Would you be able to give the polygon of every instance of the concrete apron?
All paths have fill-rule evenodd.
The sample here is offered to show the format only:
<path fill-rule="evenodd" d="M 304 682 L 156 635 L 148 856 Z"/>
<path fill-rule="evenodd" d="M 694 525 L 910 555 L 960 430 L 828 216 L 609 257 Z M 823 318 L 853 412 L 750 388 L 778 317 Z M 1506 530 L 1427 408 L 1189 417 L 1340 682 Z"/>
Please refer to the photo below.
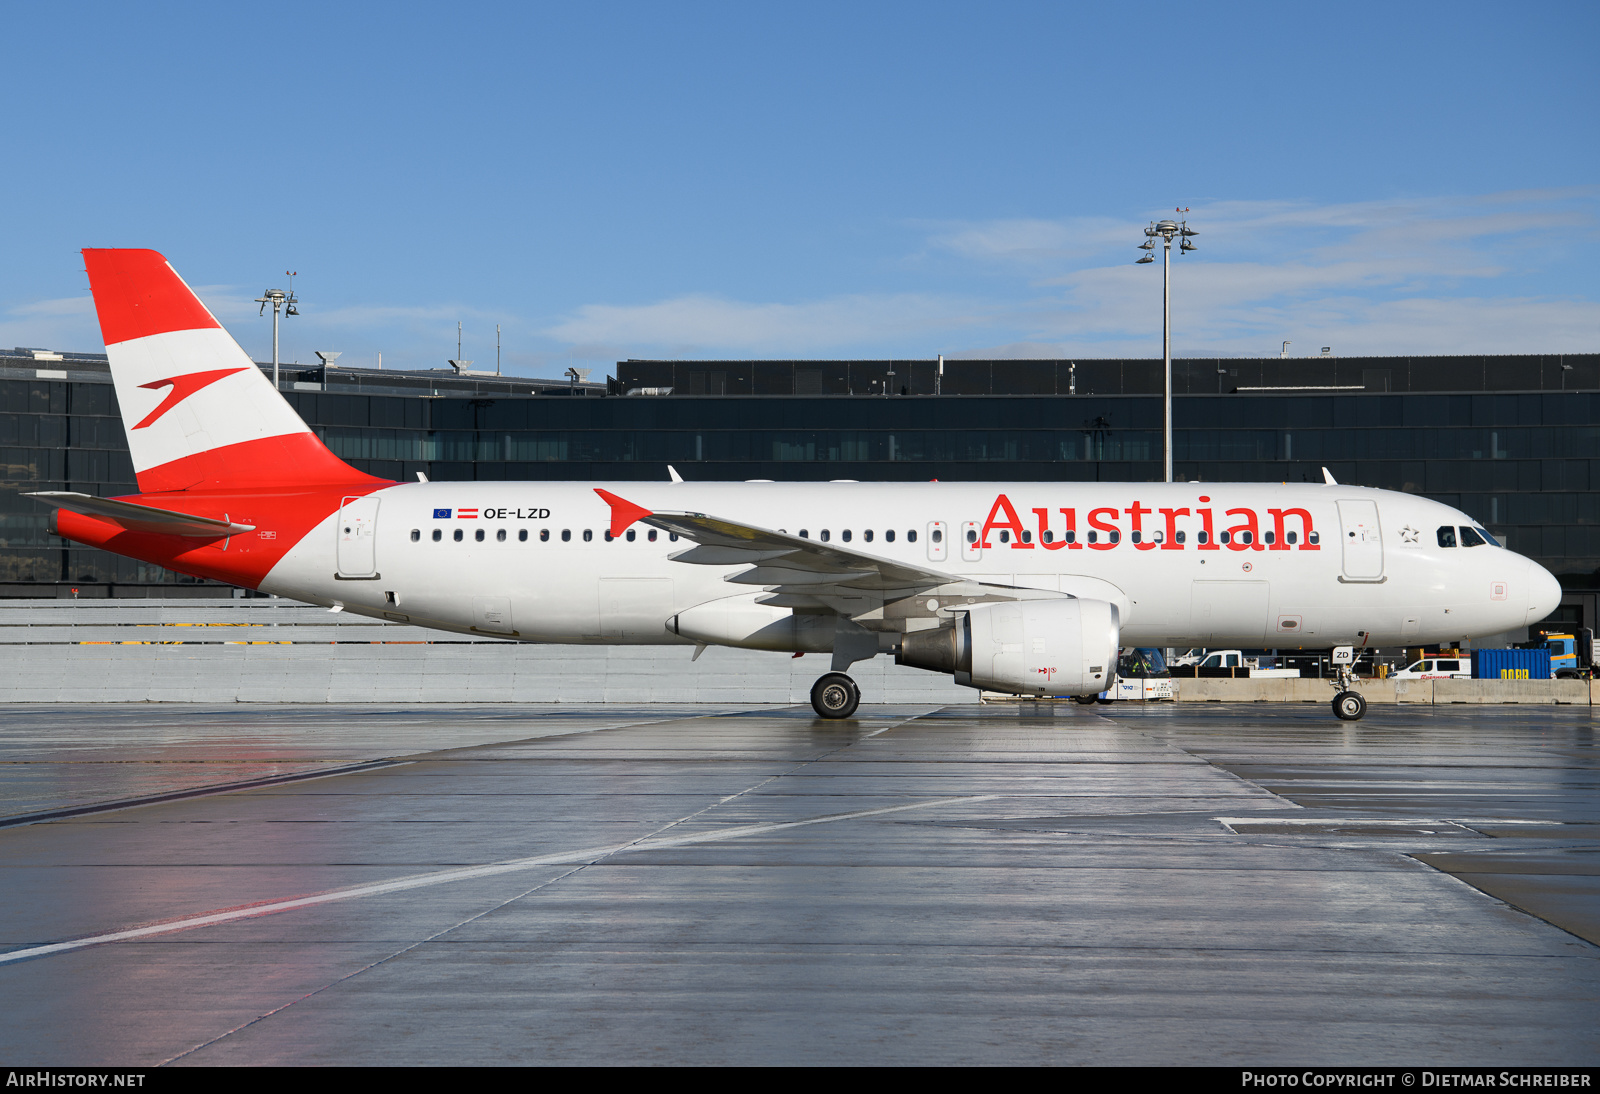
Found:
<path fill-rule="evenodd" d="M 1356 690 L 1371 704 L 1488 704 L 1593 705 L 1592 680 L 1470 680 L 1464 679 L 1402 680 L 1358 679 Z M 1179 702 L 1330 702 L 1335 692 L 1327 681 L 1318 679 L 1177 679 Z"/>

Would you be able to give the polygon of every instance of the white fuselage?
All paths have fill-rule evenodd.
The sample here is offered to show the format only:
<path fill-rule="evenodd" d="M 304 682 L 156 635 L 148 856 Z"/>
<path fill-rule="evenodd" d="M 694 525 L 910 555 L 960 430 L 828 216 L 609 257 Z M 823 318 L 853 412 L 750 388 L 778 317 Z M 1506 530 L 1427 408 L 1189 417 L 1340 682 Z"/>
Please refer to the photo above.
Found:
<path fill-rule="evenodd" d="M 541 643 L 683 643 L 667 626 L 677 612 L 751 590 L 726 579 L 748 567 L 691 565 L 669 557 L 694 545 L 638 523 L 608 542 L 612 510 L 594 490 L 597 485 L 653 511 L 703 513 L 821 540 L 857 552 L 977 581 L 1111 601 L 1119 607 L 1124 646 L 1328 647 L 1335 645 L 1418 645 L 1504 632 L 1544 618 L 1559 601 L 1559 585 L 1541 566 L 1496 545 L 1444 547 L 1437 529 L 1471 527 L 1475 521 L 1448 506 L 1410 495 L 1337 485 L 1010 483 L 715 483 L 439 482 L 385 487 L 330 517 L 280 560 L 261 585 L 262 591 L 430 627 Z"/>

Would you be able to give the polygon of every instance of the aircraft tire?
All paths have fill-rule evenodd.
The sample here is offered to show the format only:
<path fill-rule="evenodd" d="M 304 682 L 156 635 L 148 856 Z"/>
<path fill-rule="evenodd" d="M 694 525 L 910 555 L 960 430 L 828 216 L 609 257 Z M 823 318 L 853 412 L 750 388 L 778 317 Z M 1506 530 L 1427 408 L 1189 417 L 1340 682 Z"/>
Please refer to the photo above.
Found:
<path fill-rule="evenodd" d="M 811 690 L 811 702 L 816 715 L 828 719 L 847 719 L 856 712 L 860 702 L 860 691 L 854 680 L 844 673 L 831 672 L 817 679 Z"/>
<path fill-rule="evenodd" d="M 1084 705 L 1094 705 L 1097 701 L 1099 696 L 1091 694 L 1092 695 L 1076 696 L 1074 698 L 1077 703 Z"/>
<path fill-rule="evenodd" d="M 1098 696 L 1094 699 L 1096 703 L 1108 705 L 1114 703 L 1113 699 Z"/>
<path fill-rule="evenodd" d="M 1367 702 L 1359 693 L 1352 691 L 1344 691 L 1335 696 L 1331 704 L 1333 712 L 1338 719 L 1346 721 L 1358 721 L 1366 714 Z"/>

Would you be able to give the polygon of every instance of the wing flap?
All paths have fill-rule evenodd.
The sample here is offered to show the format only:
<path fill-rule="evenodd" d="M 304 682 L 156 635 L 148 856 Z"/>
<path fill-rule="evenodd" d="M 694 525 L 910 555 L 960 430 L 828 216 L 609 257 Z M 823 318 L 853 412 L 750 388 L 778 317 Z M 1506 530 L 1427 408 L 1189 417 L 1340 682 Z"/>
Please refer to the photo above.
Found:
<path fill-rule="evenodd" d="M 48 505 L 104 520 L 132 531 L 203 538 L 221 538 L 254 530 L 255 526 L 176 512 L 164 509 L 74 492 L 42 491 L 25 494 Z"/>

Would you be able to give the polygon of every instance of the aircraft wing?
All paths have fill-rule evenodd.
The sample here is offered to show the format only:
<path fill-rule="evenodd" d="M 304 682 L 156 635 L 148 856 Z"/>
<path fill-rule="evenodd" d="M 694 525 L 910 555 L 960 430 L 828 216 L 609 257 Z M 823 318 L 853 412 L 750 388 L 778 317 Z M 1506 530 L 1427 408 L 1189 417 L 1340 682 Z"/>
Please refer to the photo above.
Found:
<path fill-rule="evenodd" d="M 195 537 L 221 538 L 254 530 L 255 526 L 170 511 L 164 509 L 73 492 L 42 491 L 25 494 L 46 504 L 104 520 L 132 531 Z"/>
<path fill-rule="evenodd" d="M 770 593 L 759 602 L 781 607 L 833 610 L 871 629 L 904 629 L 907 619 L 940 617 L 939 609 L 926 607 L 929 593 L 936 603 L 969 605 L 986 601 L 1061 597 L 1062 593 L 984 583 L 845 547 L 708 514 L 692 512 L 650 511 L 597 487 L 596 492 L 613 507 L 612 535 L 618 535 L 636 520 L 694 542 L 694 546 L 669 556 L 675 562 L 725 567 L 743 565 L 749 567 L 724 578 L 735 585 L 766 587 Z"/>

